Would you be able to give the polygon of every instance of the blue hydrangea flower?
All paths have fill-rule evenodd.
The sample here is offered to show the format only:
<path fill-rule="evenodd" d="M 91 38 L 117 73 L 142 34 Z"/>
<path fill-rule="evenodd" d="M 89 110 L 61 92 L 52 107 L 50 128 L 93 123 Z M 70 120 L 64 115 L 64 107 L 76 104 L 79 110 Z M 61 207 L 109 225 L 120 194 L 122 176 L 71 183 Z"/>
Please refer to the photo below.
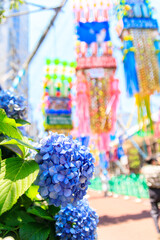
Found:
<path fill-rule="evenodd" d="M 66 207 L 61 209 L 57 215 L 55 216 L 56 222 L 56 235 L 60 237 L 60 239 L 67 240 L 73 240 L 77 239 L 86 240 L 93 240 L 97 238 L 96 230 L 98 222 L 98 216 L 95 211 L 90 208 L 87 201 L 86 200 L 83 200 L 79 201 L 76 207 L 74 207 L 70 204 Z"/>
<path fill-rule="evenodd" d="M 14 96 L 10 91 L 6 91 L 0 90 L 0 108 L 4 109 L 8 117 L 16 119 L 24 119 L 24 117 L 26 113 L 26 107 L 24 98 L 21 96 Z"/>
<path fill-rule="evenodd" d="M 71 136 L 67 137 L 61 134 L 59 135 L 56 133 L 50 133 L 50 135 L 41 141 L 41 145 L 39 149 L 39 153 L 35 157 L 36 162 L 38 162 L 40 169 L 39 175 L 36 183 L 40 186 L 39 191 L 42 197 L 49 200 L 49 204 L 53 204 L 56 206 L 65 206 L 69 203 L 76 205 L 77 201 L 81 200 L 86 193 L 88 186 L 93 175 L 94 169 L 94 159 L 92 155 L 86 147 L 81 145 L 77 140 L 73 140 Z"/>

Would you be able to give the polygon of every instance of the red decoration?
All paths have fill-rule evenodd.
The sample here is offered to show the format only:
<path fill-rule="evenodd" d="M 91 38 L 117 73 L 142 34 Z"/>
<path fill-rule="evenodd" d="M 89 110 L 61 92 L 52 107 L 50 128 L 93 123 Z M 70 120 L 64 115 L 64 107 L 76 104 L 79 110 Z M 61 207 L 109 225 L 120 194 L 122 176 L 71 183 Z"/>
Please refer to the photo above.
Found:
<path fill-rule="evenodd" d="M 82 69 L 99 68 L 116 68 L 116 61 L 114 57 L 110 56 L 102 56 L 100 57 L 91 57 L 85 58 L 87 57 L 78 58 L 77 61 L 77 70 Z"/>

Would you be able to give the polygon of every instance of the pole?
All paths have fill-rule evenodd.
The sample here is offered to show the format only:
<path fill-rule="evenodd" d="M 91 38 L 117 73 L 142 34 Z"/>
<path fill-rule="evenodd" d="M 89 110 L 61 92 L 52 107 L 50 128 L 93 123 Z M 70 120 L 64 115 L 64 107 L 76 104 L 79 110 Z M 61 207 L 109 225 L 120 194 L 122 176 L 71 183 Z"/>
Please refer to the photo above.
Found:
<path fill-rule="evenodd" d="M 57 7 L 56 11 L 55 9 L 56 12 L 51 19 L 49 24 L 43 33 L 34 49 L 28 58 L 25 63 L 24 63 L 22 68 L 25 70 L 26 70 L 26 69 L 33 58 L 41 45 L 43 41 L 47 35 L 54 22 L 62 8 L 63 8 L 67 1 L 68 0 L 63 0 L 63 1 L 60 7 Z"/>
<path fill-rule="evenodd" d="M 18 73 L 14 80 L 13 81 L 13 85 L 10 90 L 17 89 L 18 86 L 20 82 L 22 77 L 24 76 L 26 71 L 28 67 L 28 66 L 35 55 L 40 47 L 42 43 L 46 37 L 49 31 L 53 25 L 53 24 L 62 8 L 64 7 L 67 1 L 68 0 L 63 0 L 61 5 L 55 9 L 55 13 L 52 17 L 48 25 L 42 34 L 37 44 L 30 55 L 28 57 L 24 63 L 23 62 L 22 68 Z"/>
<path fill-rule="evenodd" d="M 133 146 L 137 149 L 140 155 L 142 156 L 143 160 L 147 158 L 147 156 L 138 145 L 133 139 L 131 135 L 128 139 L 132 142 Z M 117 118 L 117 122 L 125 134 L 127 135 L 127 131 L 122 122 L 118 119 Z"/>

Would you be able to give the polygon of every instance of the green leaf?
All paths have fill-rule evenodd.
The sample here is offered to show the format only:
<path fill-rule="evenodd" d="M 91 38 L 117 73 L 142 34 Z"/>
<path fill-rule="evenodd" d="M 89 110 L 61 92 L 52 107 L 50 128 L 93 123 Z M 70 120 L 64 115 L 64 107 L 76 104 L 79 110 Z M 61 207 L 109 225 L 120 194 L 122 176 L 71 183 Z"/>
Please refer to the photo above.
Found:
<path fill-rule="evenodd" d="M 54 221 L 54 220 L 47 212 L 47 211 L 38 206 L 35 206 L 30 208 L 26 211 L 29 213 L 37 216 L 47 220 Z"/>
<path fill-rule="evenodd" d="M 30 222 L 30 223 L 22 225 L 22 227 L 21 227 L 19 232 L 20 234 L 20 239 L 23 240 L 47 240 L 48 236 L 49 236 L 50 230 L 47 226 L 41 223 L 40 225 L 40 223 Z"/>
<path fill-rule="evenodd" d="M 0 230 L 5 230 L 12 231 L 13 229 L 14 228 L 7 225 L 0 223 Z"/>
<path fill-rule="evenodd" d="M 13 211 L 8 211 L 4 214 L 6 215 L 2 215 L 3 219 L 3 224 L 4 222 L 7 226 L 14 227 L 18 226 L 22 224 L 30 222 L 34 222 L 35 220 L 33 216 L 31 216 L 25 211 L 19 208 Z"/>
<path fill-rule="evenodd" d="M 36 221 L 35 218 L 27 213 L 25 207 L 28 208 L 31 205 L 28 205 L 28 200 L 26 201 L 22 200 L 24 196 L 26 199 L 26 196 L 24 195 L 20 197 L 15 205 L 8 211 L 4 213 L 0 216 L 0 222 L 3 224 L 5 224 L 11 227 L 15 227 L 20 226 L 20 225 L 25 223 L 32 222 Z M 24 205 L 25 202 L 25 206 Z M 30 202 L 30 199 L 29 200 Z"/>
<path fill-rule="evenodd" d="M 17 157 L 18 158 L 11 158 L 1 161 L 0 183 L 0 215 L 11 208 L 17 201 L 17 200 L 31 185 L 35 180 L 38 174 L 39 168 L 38 164 L 34 161 L 33 160 L 27 161 Z"/>
<path fill-rule="evenodd" d="M 39 151 L 29 143 L 29 139 L 27 137 L 23 137 L 20 141 L 20 139 L 16 139 L 18 143 L 25 147 L 26 147 L 25 149 L 26 153 L 25 152 L 25 157 L 27 155 L 28 151 L 26 151 L 26 149 L 27 147 L 28 150 L 31 149 L 37 152 Z"/>
<path fill-rule="evenodd" d="M 2 159 L 2 152 L 0 148 L 0 162 Z"/>
<path fill-rule="evenodd" d="M 35 185 L 32 185 L 27 191 L 26 193 L 25 193 L 27 197 L 31 199 L 32 201 L 38 198 L 35 197 L 39 194 L 38 192 L 39 186 Z"/>
<path fill-rule="evenodd" d="M 9 149 L 18 155 L 18 156 L 23 158 L 24 156 L 24 148 L 22 152 L 21 148 L 17 145 L 13 143 L 15 143 L 14 139 L 13 141 L 9 140 L 11 141 L 5 140 L 2 142 L 0 142 L 0 145 L 2 145 L 7 148 Z M 10 145 L 9 143 L 10 141 Z"/>
<path fill-rule="evenodd" d="M 22 119 L 15 119 L 16 123 L 17 128 L 18 127 L 26 125 L 30 125 L 31 124 L 27 121 Z"/>
<path fill-rule="evenodd" d="M 22 135 L 20 131 L 16 127 L 16 123 L 14 119 L 8 118 L 4 110 L 2 109 L 0 109 L 0 133 L 1 133 L 8 136 L 13 138 L 22 139 Z"/>
<path fill-rule="evenodd" d="M 13 138 L 8 138 L 0 142 L 0 145 L 2 145 L 8 148 L 14 152 L 20 157 L 25 158 L 27 156 L 28 152 L 29 149 L 33 149 L 33 150 L 37 151 L 33 146 L 28 143 L 28 141 L 27 137 L 23 137 L 22 140 L 17 139 Z"/>
<path fill-rule="evenodd" d="M 49 205 L 49 213 L 53 216 L 54 216 L 60 211 L 60 207 L 56 207 L 53 205 Z"/>
<path fill-rule="evenodd" d="M 33 203 L 33 201 L 29 198 L 25 195 L 27 194 L 24 194 L 18 199 L 17 204 L 18 204 L 22 207 L 25 207 L 23 208 L 28 209 Z"/>
<path fill-rule="evenodd" d="M 53 224 L 50 224 L 50 229 L 51 229 L 49 237 L 49 240 L 57 240 L 61 239 L 57 236 L 56 235 L 55 226 L 54 222 Z"/>

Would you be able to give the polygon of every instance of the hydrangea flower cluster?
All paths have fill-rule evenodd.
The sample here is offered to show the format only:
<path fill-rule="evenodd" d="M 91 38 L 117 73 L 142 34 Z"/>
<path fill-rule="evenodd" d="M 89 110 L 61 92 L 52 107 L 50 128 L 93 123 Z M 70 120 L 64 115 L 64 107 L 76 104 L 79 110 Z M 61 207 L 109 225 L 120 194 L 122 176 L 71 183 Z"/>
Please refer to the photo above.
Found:
<path fill-rule="evenodd" d="M 86 240 L 95 240 L 97 236 L 96 230 L 98 222 L 98 216 L 95 211 L 90 208 L 87 201 L 85 199 L 80 201 L 79 201 L 76 207 L 74 207 L 70 204 L 66 207 L 61 209 L 57 215 L 55 216 L 56 222 L 56 235 L 60 237 L 60 239 L 67 240 L 73 240 L 77 239 Z"/>
<path fill-rule="evenodd" d="M 69 203 L 72 203 L 74 205 L 80 200 L 81 200 L 86 193 L 88 186 L 93 175 L 94 169 L 94 159 L 92 155 L 86 147 L 81 145 L 79 141 L 73 140 L 71 136 L 66 137 L 62 134 L 50 133 L 50 135 L 42 140 L 39 153 L 36 155 L 35 160 L 39 164 L 40 170 L 36 183 L 40 186 L 39 191 L 42 197 L 49 200 L 49 204 L 53 204 L 58 207 L 59 205 L 65 206 Z"/>
<path fill-rule="evenodd" d="M 10 91 L 6 91 L 0 90 L 0 108 L 4 109 L 8 117 L 16 119 L 24 119 L 25 113 L 26 115 L 26 110 L 25 101 L 23 97 L 21 96 L 14 96 Z"/>

